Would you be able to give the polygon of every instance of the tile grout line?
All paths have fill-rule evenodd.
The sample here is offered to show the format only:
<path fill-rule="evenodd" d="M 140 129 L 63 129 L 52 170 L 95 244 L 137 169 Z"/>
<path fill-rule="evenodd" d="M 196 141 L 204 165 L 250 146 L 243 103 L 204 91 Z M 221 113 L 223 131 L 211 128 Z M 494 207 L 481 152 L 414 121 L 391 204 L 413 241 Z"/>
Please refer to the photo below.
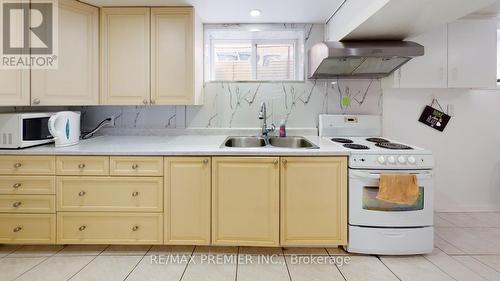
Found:
<path fill-rule="evenodd" d="M 339 267 L 335 262 L 334 264 L 335 268 L 336 268 L 344 280 L 347 281 L 347 279 L 343 272 L 342 272 Z M 330 253 L 327 248 L 324 248 L 327 253 L 327 254 L 330 258 L 330 259 L 334 257 L 330 254 Z M 349 256 L 348 254 L 347 256 Z"/>
<path fill-rule="evenodd" d="M 453 225 L 454 226 L 459 226 L 457 225 L 451 221 L 440 216 L 438 212 L 433 213 L 441 219 Z"/>
<path fill-rule="evenodd" d="M 376 255 L 375 257 L 391 272 L 398 280 L 402 281 L 402 279 L 388 266 L 383 261 L 380 257 L 381 256 Z"/>
<path fill-rule="evenodd" d="M 150 251 L 152 249 L 153 245 L 150 245 L 150 247 L 148 249 L 135 265 L 132 269 L 125 277 L 123 280 L 124 281 L 128 278 L 133 271 L 134 271 L 144 258 Z"/>
<path fill-rule="evenodd" d="M 186 265 L 183 271 L 179 280 L 180 281 L 182 280 L 184 275 L 187 270 L 188 266 L 190 265 L 191 261 L 193 258 L 194 253 L 197 247 L 198 246 L 194 246 L 187 264 Z"/>
<path fill-rule="evenodd" d="M 439 266 L 433 262 L 429 259 L 428 260 L 427 255 L 422 255 L 422 257 L 433 265 L 446 275 L 453 279 L 453 280 L 457 280 L 458 281 L 455 277 L 452 276 L 447 272 Z M 446 254 L 446 253 L 442 251 L 444 254 L 451 258 L 451 257 Z"/>
<path fill-rule="evenodd" d="M 289 279 L 290 281 L 294 280 L 292 279 L 290 271 L 286 260 L 286 256 L 285 256 L 283 247 L 281 247 L 281 251 L 282 255 L 283 258 L 285 263 L 285 268 L 287 269 L 288 277 L 289 275 Z"/>
<path fill-rule="evenodd" d="M 485 279 L 486 280 L 490 280 L 488 279 L 479 272 L 478 272 L 474 269 L 466 265 L 466 264 L 459 260 L 454 257 L 456 256 L 449 256 L 453 259 L 458 262 L 463 266 L 466 268 L 467 268 L 478 275 L 479 276 Z M 468 257 L 473 259 L 474 261 L 475 259 L 471 256 L 462 256 L 464 257 Z M 481 264 L 482 264 L 481 262 L 476 260 L 476 261 L 480 263 Z"/>
<path fill-rule="evenodd" d="M 14 245 L 16 248 L 9 252 L 5 255 L 0 258 L 0 260 L 1 260 L 8 257 L 11 254 L 23 247 L 23 245 Z"/>
<path fill-rule="evenodd" d="M 78 274 L 91 263 L 98 257 L 108 248 L 111 246 L 109 245 L 108 245 L 96 255 L 87 263 L 75 273 L 69 278 L 66 280 L 68 281 L 75 277 Z"/>
<path fill-rule="evenodd" d="M 37 267 L 41 264 L 48 260 L 50 258 L 54 256 L 65 248 L 65 246 L 62 247 L 62 248 L 51 255 L 43 257 L 46 259 L 44 259 L 35 265 L 31 267 L 19 275 L 15 278 L 13 280 L 19 279 L 22 276 L 28 272 L 32 270 L 36 267 Z M 37 258 L 35 257 L 24 257 L 27 258 Z M 23 246 L 18 249 L 25 247 Z M 22 258 L 21 256 L 20 258 Z"/>
<path fill-rule="evenodd" d="M 485 263 L 473 256 L 469 256 L 481 264 L 493 270 L 498 273 L 500 273 L 500 271 L 489 265 Z"/>

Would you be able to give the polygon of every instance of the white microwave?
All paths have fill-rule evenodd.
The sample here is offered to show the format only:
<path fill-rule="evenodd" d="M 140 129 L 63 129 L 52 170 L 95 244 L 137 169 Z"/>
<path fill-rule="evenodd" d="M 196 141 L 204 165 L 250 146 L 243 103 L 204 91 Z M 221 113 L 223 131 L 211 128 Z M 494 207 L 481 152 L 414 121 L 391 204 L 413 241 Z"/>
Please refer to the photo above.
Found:
<path fill-rule="evenodd" d="M 54 140 L 48 129 L 48 119 L 56 113 L 51 112 L 44 113 L 4 113 L 0 114 L 0 149 L 16 149 L 29 147 L 53 142 Z"/>

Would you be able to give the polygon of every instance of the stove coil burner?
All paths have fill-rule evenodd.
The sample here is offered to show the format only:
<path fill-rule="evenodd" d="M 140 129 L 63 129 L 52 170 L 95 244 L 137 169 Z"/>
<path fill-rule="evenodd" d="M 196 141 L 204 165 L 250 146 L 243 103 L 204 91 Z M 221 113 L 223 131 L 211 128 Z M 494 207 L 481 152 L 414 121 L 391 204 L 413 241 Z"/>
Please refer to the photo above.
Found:
<path fill-rule="evenodd" d="M 368 146 L 357 144 L 350 143 L 348 144 L 344 144 L 343 146 L 347 148 L 358 150 L 368 150 L 369 148 Z"/>
<path fill-rule="evenodd" d="M 332 138 L 331 140 L 338 143 L 350 144 L 354 142 L 353 141 L 349 139 L 343 138 Z"/>
<path fill-rule="evenodd" d="M 387 143 L 390 141 L 382 138 L 378 138 L 374 137 L 375 138 L 368 138 L 365 140 L 370 142 L 377 143 Z"/>
<path fill-rule="evenodd" d="M 383 142 L 381 143 L 377 143 L 375 144 L 376 146 L 388 149 L 399 150 L 412 150 L 413 148 L 409 146 L 397 143 L 387 142 Z"/>

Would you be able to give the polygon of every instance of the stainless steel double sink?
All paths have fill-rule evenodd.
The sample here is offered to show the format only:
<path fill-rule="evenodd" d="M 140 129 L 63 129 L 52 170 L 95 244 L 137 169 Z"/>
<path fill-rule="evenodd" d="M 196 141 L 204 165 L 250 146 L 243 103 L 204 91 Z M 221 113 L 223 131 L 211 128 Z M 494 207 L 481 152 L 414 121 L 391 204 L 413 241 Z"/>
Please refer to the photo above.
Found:
<path fill-rule="evenodd" d="M 223 143 L 220 147 L 233 148 L 267 148 L 271 147 L 286 148 L 291 148 L 298 149 L 296 148 L 309 149 L 317 149 L 320 148 L 305 138 L 300 136 L 280 137 L 269 137 L 268 145 L 263 137 L 255 136 L 229 136 Z"/>

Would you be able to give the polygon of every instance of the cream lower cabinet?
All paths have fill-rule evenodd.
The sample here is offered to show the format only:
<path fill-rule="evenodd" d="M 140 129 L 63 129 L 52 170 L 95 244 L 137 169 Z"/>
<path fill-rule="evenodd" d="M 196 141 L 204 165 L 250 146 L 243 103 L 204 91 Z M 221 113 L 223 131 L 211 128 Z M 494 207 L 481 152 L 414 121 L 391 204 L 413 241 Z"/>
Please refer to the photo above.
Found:
<path fill-rule="evenodd" d="M 347 244 L 347 158 L 343 157 L 282 157 L 281 162 L 281 224 L 280 239 L 281 245 L 292 246 L 334 246 Z"/>
<path fill-rule="evenodd" d="M 267 246 L 279 246 L 279 157 L 212 157 L 212 245 Z"/>
<path fill-rule="evenodd" d="M 210 157 L 167 157 L 164 164 L 165 170 L 164 174 L 165 178 L 164 215 L 165 219 L 164 240 L 164 244 L 170 244 L 209 245 L 210 241 L 211 183 L 211 162 Z"/>

